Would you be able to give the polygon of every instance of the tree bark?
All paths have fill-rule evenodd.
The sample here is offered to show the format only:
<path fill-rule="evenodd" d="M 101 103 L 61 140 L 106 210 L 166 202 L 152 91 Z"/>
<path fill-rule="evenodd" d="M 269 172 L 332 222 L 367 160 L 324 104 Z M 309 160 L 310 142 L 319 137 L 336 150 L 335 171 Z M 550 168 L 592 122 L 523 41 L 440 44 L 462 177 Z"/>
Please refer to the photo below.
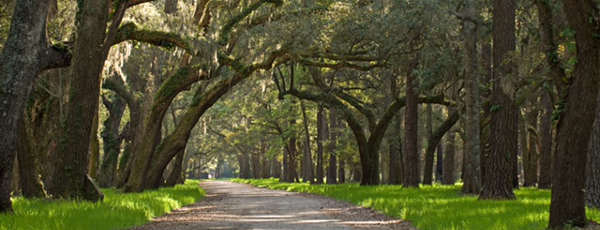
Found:
<path fill-rule="evenodd" d="M 240 172 L 239 173 L 239 177 L 244 179 L 248 179 L 251 177 L 250 173 L 250 169 L 249 158 L 248 153 L 245 151 L 241 151 L 238 157 L 239 168 Z"/>
<path fill-rule="evenodd" d="M 427 142 L 432 144 L 428 146 L 426 150 L 426 154 L 431 154 L 432 156 L 438 146 L 442 138 L 454 125 L 459 119 L 460 117 L 459 113 L 455 110 L 454 110 L 452 114 L 449 114 L 448 118 L 441 124 L 435 132 L 434 131 Z"/>
<path fill-rule="evenodd" d="M 17 181 L 21 190 L 23 196 L 27 198 L 46 198 L 46 193 L 40 179 L 39 160 L 40 162 L 39 155 L 33 152 L 31 147 L 32 139 L 27 130 L 24 120 L 25 115 L 19 123 L 18 133 L 17 154 L 19 180 Z"/>
<path fill-rule="evenodd" d="M 325 111 L 324 107 L 321 103 L 318 107 L 317 118 L 317 158 L 316 181 L 317 184 L 323 184 L 324 175 L 323 160 L 323 153 L 324 143 L 328 137 L 327 136 L 328 131 L 327 130 L 328 125 L 325 116 Z"/>
<path fill-rule="evenodd" d="M 509 53 L 515 50 L 515 0 L 507 1 L 494 1 L 493 18 L 493 60 L 494 64 L 493 79 L 491 118 L 490 135 L 490 152 L 489 161 L 484 164 L 486 177 L 482 181 L 482 190 L 478 199 L 516 199 L 513 192 L 514 174 L 515 167 L 513 163 L 518 152 L 518 108 L 514 102 L 515 93 L 511 86 L 510 79 L 515 72 L 514 64 L 510 60 Z"/>
<path fill-rule="evenodd" d="M 18 124 L 22 116 L 26 103 L 34 84 L 36 77 L 41 71 L 62 66 L 67 66 L 70 62 L 70 55 L 67 51 L 49 47 L 46 38 L 46 17 L 48 13 L 49 0 L 31 1 L 20 1 L 16 2 L 12 19 L 10 32 L 0 56 L 0 79 L 4 79 L 0 85 L 0 130 L 4 130 L 0 134 L 0 212 L 12 212 L 12 205 L 10 200 L 12 168 L 16 153 Z M 61 62 L 55 62 L 58 57 L 62 57 Z"/>
<path fill-rule="evenodd" d="M 391 131 L 391 137 L 388 138 L 389 144 L 389 164 L 390 184 L 398 185 L 403 183 L 403 173 L 405 165 L 403 162 L 402 143 L 402 139 L 401 135 L 402 131 L 403 115 L 400 113 L 395 116 L 395 121 Z"/>
<path fill-rule="evenodd" d="M 95 112 L 98 108 L 98 101 L 100 89 L 101 74 L 108 52 L 105 42 L 109 4 L 107 1 L 94 1 L 87 0 L 78 2 L 79 6 L 77 26 L 77 39 L 74 46 L 74 54 L 72 70 L 72 77 L 66 109 L 66 117 L 62 124 L 62 130 L 57 149 L 56 166 L 52 175 L 53 182 L 49 186 L 49 192 L 56 198 L 81 198 L 86 200 L 95 201 L 103 199 L 103 194 L 99 191 L 95 191 L 86 186 L 90 185 L 87 168 L 88 156 Z"/>
<path fill-rule="evenodd" d="M 443 176 L 443 161 L 444 149 L 443 140 L 441 140 L 437 147 L 436 160 L 435 174 L 436 182 L 441 183 Z"/>
<path fill-rule="evenodd" d="M 537 176 L 538 168 L 538 145 L 537 140 L 538 140 L 535 128 L 537 127 L 538 115 L 538 110 L 533 108 L 533 111 L 529 111 L 527 115 L 527 120 L 525 126 L 527 126 L 527 138 L 528 136 L 527 145 L 527 152 L 522 152 L 527 155 L 523 157 L 523 166 L 524 170 L 523 172 L 524 182 L 523 186 L 535 186 L 537 183 L 538 174 Z"/>
<path fill-rule="evenodd" d="M 463 168 L 463 173 L 462 175 L 464 183 L 462 192 L 468 194 L 478 194 L 481 189 L 481 146 L 480 115 L 481 107 L 479 87 L 480 79 L 477 70 L 478 69 L 476 45 L 478 40 L 478 26 L 473 20 L 463 20 L 463 33 L 465 37 L 464 43 L 466 52 L 465 57 L 465 107 L 466 111 L 464 120 L 465 132 Z M 467 1 L 465 5 L 465 15 L 472 19 L 477 19 L 478 11 L 476 8 L 474 1 Z"/>
<path fill-rule="evenodd" d="M 447 145 L 443 161 L 443 176 L 442 183 L 446 185 L 453 185 L 455 182 L 456 177 L 455 168 L 455 142 L 456 144 L 455 134 L 454 130 L 452 130 L 448 132 L 447 139 Z M 452 113 L 452 110 L 450 110 L 450 113 Z"/>
<path fill-rule="evenodd" d="M 585 200 L 588 207 L 596 208 L 596 209 L 600 208 L 600 110 L 597 109 L 596 114 L 596 118 L 593 124 L 594 124 L 589 143 L 587 158 L 585 190 Z M 600 100 L 600 97 L 597 98 Z"/>
<path fill-rule="evenodd" d="M 538 188 L 549 189 L 551 186 L 552 162 L 552 156 L 553 134 L 552 121 L 553 105 L 550 97 L 550 93 L 544 90 L 542 97 L 542 103 L 543 109 L 541 119 L 539 126 L 539 131 L 541 138 L 539 169 Z"/>
<path fill-rule="evenodd" d="M 420 160 L 418 146 L 418 101 L 417 103 L 418 94 L 416 90 L 417 85 L 416 80 L 412 74 L 407 74 L 406 93 L 406 102 L 404 126 L 405 127 L 404 144 L 405 151 L 403 151 L 405 159 L 404 172 L 404 187 L 418 187 L 420 182 L 420 171 L 419 166 Z"/>
<path fill-rule="evenodd" d="M 303 117 L 303 124 L 305 136 L 304 147 L 304 152 L 302 160 L 302 173 L 303 181 L 313 183 L 314 181 L 313 166 L 311 150 L 310 139 L 310 135 L 308 125 L 308 118 L 306 114 L 306 109 L 304 103 L 300 100 L 300 104 Z"/>
<path fill-rule="evenodd" d="M 339 162 L 338 178 L 338 182 L 341 184 L 347 183 L 346 182 L 346 175 L 345 170 L 346 164 L 344 159 L 340 157 Z"/>
<path fill-rule="evenodd" d="M 338 123 L 336 115 L 336 110 L 332 106 L 329 110 L 329 129 L 328 127 L 329 135 L 329 143 L 327 146 L 327 151 L 329 155 L 329 163 L 327 169 L 327 184 L 338 184 L 337 173 L 338 168 L 337 163 L 336 149 L 338 132 Z"/>
<path fill-rule="evenodd" d="M 92 128 L 90 136 L 89 158 L 88 163 L 88 173 L 93 180 L 97 180 L 100 154 L 100 150 L 98 136 L 99 123 L 98 110 L 100 108 L 97 108 L 94 115 Z"/>
<path fill-rule="evenodd" d="M 172 169 L 171 172 L 167 178 L 166 182 L 166 186 L 173 186 L 177 184 L 180 184 L 184 182 L 183 175 L 183 163 L 185 154 L 185 150 L 183 150 L 179 152 L 173 160 L 174 160 L 174 164 Z"/>
<path fill-rule="evenodd" d="M 108 117 L 104 122 L 104 129 L 101 133 L 103 141 L 104 157 L 100 169 L 100 174 L 98 178 L 98 182 L 101 187 L 110 187 L 115 185 L 115 181 L 118 159 L 121 149 L 121 145 L 123 138 L 120 137 L 119 133 L 119 129 L 122 117 L 125 110 L 125 103 L 119 96 L 113 95 L 111 100 L 103 96 L 103 102 L 109 113 Z"/>
<path fill-rule="evenodd" d="M 561 83 L 562 79 L 565 79 L 565 72 L 558 57 L 557 46 L 554 40 L 553 18 L 552 9 L 548 2 L 541 0 L 537 0 L 535 1 L 538 11 L 538 20 L 540 24 L 540 32 L 542 44 L 546 55 L 546 61 L 550 68 L 549 74 L 557 87 L 560 95 L 564 88 Z M 542 120 L 540 126 L 541 137 L 540 168 L 539 188 L 550 188 L 552 184 L 553 159 L 554 159 L 552 147 L 554 142 L 552 115 L 554 107 L 552 99 L 551 89 L 546 89 L 543 95 L 543 101 L 544 111 L 542 115 Z"/>
<path fill-rule="evenodd" d="M 585 176 L 587 149 L 595 117 L 599 84 L 600 68 L 598 68 L 600 48 L 600 12 L 595 2 L 591 0 L 580 1 L 570 0 L 563 0 L 563 5 L 570 27 L 575 30 L 575 35 L 577 54 L 577 59 L 568 90 L 567 98 L 562 98 L 566 102 L 558 124 L 557 141 L 557 148 L 554 158 L 549 228 L 564 228 L 569 224 L 575 226 L 584 226 L 586 223 L 584 190 L 586 177 Z"/>
<path fill-rule="evenodd" d="M 427 133 L 428 143 L 427 151 L 425 153 L 425 165 L 423 179 L 423 184 L 427 185 L 431 185 L 433 180 L 433 171 L 434 155 L 434 151 L 428 151 L 430 148 L 435 150 L 435 147 L 429 147 L 432 143 L 433 127 L 433 121 L 432 117 L 433 113 L 432 108 L 430 104 L 427 104 L 425 110 L 426 118 L 425 129 Z"/>

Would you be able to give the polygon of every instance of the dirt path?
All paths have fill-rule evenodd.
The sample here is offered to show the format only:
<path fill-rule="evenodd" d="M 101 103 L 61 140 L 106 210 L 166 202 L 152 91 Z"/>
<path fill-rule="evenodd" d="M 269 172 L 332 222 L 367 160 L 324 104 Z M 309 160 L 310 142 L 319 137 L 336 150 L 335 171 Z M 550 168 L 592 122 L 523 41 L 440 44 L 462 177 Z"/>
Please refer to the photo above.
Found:
<path fill-rule="evenodd" d="M 407 222 L 392 219 L 369 209 L 357 207 L 345 202 L 336 201 L 331 199 L 318 196 L 256 188 L 248 185 L 222 181 L 206 181 L 201 183 L 201 187 L 206 191 L 207 195 L 201 202 L 177 210 L 168 215 L 157 218 L 150 223 L 134 229 L 140 230 L 153 229 L 173 229 L 177 230 L 190 229 L 322 229 L 334 230 L 341 229 L 399 229 L 403 230 L 416 229 Z"/>

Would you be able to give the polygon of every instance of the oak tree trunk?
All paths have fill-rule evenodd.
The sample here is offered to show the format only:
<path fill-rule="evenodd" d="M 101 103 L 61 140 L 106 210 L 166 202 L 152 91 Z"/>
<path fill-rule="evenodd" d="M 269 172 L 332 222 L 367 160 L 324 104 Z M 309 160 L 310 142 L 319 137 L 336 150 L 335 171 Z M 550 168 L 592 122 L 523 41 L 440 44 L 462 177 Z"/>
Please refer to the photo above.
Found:
<path fill-rule="evenodd" d="M 456 177 L 455 168 L 455 142 L 456 144 L 455 134 L 454 130 L 450 130 L 447 135 L 447 145 L 443 161 L 443 171 L 442 184 L 449 185 L 453 185 L 455 182 Z"/>
<path fill-rule="evenodd" d="M 110 100 L 104 96 L 103 102 L 109 113 L 108 117 L 104 122 L 104 128 L 101 134 L 103 141 L 104 156 L 100 168 L 100 174 L 98 178 L 98 182 L 101 187 L 110 187 L 115 185 L 115 181 L 118 159 L 121 149 L 121 145 L 123 138 L 120 137 L 119 130 L 120 125 L 125 109 L 125 102 L 119 96 L 113 95 L 109 97 L 113 100 Z"/>
<path fill-rule="evenodd" d="M 600 117 L 600 110 L 597 109 L 596 114 L 596 118 L 594 122 L 592 133 L 590 138 L 587 156 L 586 176 L 585 193 L 585 199 L 587 206 L 592 207 L 597 209 L 600 208 Z M 597 98 L 600 100 L 600 97 Z"/>
<path fill-rule="evenodd" d="M 538 152 L 537 135 L 535 129 L 537 127 L 537 123 L 538 111 L 534 109 L 527 114 L 527 118 L 525 126 L 527 126 L 527 151 L 523 153 L 523 172 L 524 182 L 523 186 L 535 186 L 537 183 L 538 174 L 537 176 L 538 168 Z"/>
<path fill-rule="evenodd" d="M 94 187 L 89 187 L 92 183 L 87 175 L 87 169 L 89 157 L 90 137 L 93 133 L 92 131 L 95 114 L 98 108 L 98 101 L 100 89 L 101 73 L 109 50 L 104 45 L 106 34 L 109 4 L 105 1 L 95 1 L 85 0 L 79 2 L 77 26 L 77 39 L 74 45 L 74 55 L 72 69 L 72 77 L 66 109 L 66 117 L 62 124 L 62 130 L 57 149 L 56 166 L 52 175 L 53 182 L 49 185 L 48 191 L 56 198 L 80 198 L 93 201 L 101 200 L 103 196 L 99 190 L 95 191 Z"/>
<path fill-rule="evenodd" d="M 337 163 L 336 150 L 338 131 L 338 123 L 336 115 L 336 109 L 330 106 L 329 111 L 329 129 L 328 127 L 329 135 L 329 143 L 327 146 L 327 151 L 329 155 L 329 163 L 327 169 L 327 184 L 338 184 L 337 177 L 337 172 L 338 168 Z"/>
<path fill-rule="evenodd" d="M 538 131 L 540 134 L 541 141 L 540 152 L 539 168 L 538 188 L 550 189 L 551 185 L 552 163 L 552 156 L 553 134 L 552 121 L 553 105 L 550 97 L 550 93 L 544 90 L 542 98 L 542 103 L 543 109 Z"/>
<path fill-rule="evenodd" d="M 310 140 L 310 135 L 308 127 L 308 118 L 306 114 L 306 109 L 303 102 L 301 100 L 300 104 L 303 117 L 303 123 L 305 138 L 304 144 L 304 148 L 302 162 L 302 173 L 303 181 L 313 183 L 314 181 L 313 165 L 312 158 Z"/>
<path fill-rule="evenodd" d="M 404 126 L 405 127 L 404 144 L 405 151 L 403 151 L 404 157 L 404 176 L 405 178 L 403 186 L 406 187 L 418 187 L 420 182 L 420 173 L 419 164 L 420 160 L 418 146 L 418 106 L 417 101 L 418 95 L 415 88 L 417 87 L 415 78 L 412 74 L 408 74 L 406 86 L 406 102 Z"/>
<path fill-rule="evenodd" d="M 472 21 L 468 20 L 463 20 L 463 33 L 465 38 L 464 42 L 466 55 L 464 56 L 465 70 L 465 111 L 464 124 L 465 130 L 463 162 L 463 166 L 462 175 L 464 183 L 462 192 L 468 194 L 478 194 L 481 189 L 481 144 L 480 115 L 481 107 L 479 87 L 480 79 L 477 69 L 478 69 L 476 45 L 478 40 L 478 25 Z M 467 1 L 465 5 L 465 15 L 473 19 L 477 17 L 478 13 L 474 1 Z"/>
<path fill-rule="evenodd" d="M 587 152 L 596 112 L 600 72 L 600 68 L 598 68 L 600 48 L 600 11 L 593 1 L 589 0 L 583 1 L 563 0 L 563 5 L 570 27 L 575 30 L 575 35 L 577 54 L 577 61 L 571 79 L 571 83 L 568 88 L 568 94 L 565 100 L 564 109 L 560 116 L 557 131 L 557 148 L 554 157 L 554 163 L 552 179 L 552 187 L 549 228 L 563 228 L 567 225 L 582 226 L 586 224 L 584 187 L 585 188 L 585 175 Z"/>
<path fill-rule="evenodd" d="M 431 185 L 433 180 L 433 171 L 434 155 L 434 151 L 425 151 L 425 165 L 423 179 L 423 184 L 427 185 Z M 426 118 L 425 129 L 427 133 L 428 145 L 427 149 L 431 149 L 435 150 L 435 147 L 431 147 L 432 141 L 431 143 L 433 132 L 432 105 L 428 104 L 425 109 Z"/>
<path fill-rule="evenodd" d="M 17 144 L 17 135 L 19 121 L 22 117 L 26 101 L 28 99 L 36 78 L 39 73 L 44 70 L 59 67 L 53 61 L 59 51 L 48 46 L 46 39 L 46 17 L 48 13 L 49 0 L 31 1 L 24 1 L 18 0 L 15 6 L 12 19 L 10 32 L 0 56 L 0 78 L 2 82 L 0 86 L 0 131 L 0 213 L 13 211 L 10 199 L 12 170 Z M 62 55 L 65 62 L 59 63 L 66 67 L 70 61 L 70 56 Z"/>
<path fill-rule="evenodd" d="M 489 138 L 490 149 L 489 158 L 485 165 L 485 178 L 482 178 L 482 189 L 480 193 L 479 199 L 515 199 L 513 191 L 515 170 L 514 163 L 516 155 L 518 152 L 518 108 L 513 100 L 515 94 L 509 85 L 510 79 L 515 72 L 514 64 L 510 60 L 509 53 L 515 50 L 515 4 L 514 0 L 507 1 L 494 1 L 493 18 L 493 60 L 494 64 L 492 96 L 491 121 Z"/>
<path fill-rule="evenodd" d="M 324 177 L 323 155 L 324 143 L 328 137 L 327 138 L 328 129 L 327 131 L 328 124 L 325 115 L 325 110 L 323 105 L 319 105 L 317 115 L 317 155 L 316 184 L 322 184 Z"/>

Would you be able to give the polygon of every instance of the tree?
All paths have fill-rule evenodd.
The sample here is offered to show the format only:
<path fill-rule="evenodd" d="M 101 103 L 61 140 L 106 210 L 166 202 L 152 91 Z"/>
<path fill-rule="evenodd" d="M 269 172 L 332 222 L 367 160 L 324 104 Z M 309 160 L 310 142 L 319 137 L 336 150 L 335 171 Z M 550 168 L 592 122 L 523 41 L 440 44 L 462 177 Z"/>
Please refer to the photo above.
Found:
<path fill-rule="evenodd" d="M 328 138 L 328 132 L 327 128 L 328 128 L 327 120 L 325 112 L 325 109 L 323 105 L 319 105 L 317 113 L 317 155 L 316 184 L 323 184 L 324 173 L 323 162 L 324 143 Z M 335 181 L 337 177 L 333 176 L 333 180 Z"/>
<path fill-rule="evenodd" d="M 515 1 L 494 1 L 493 18 L 493 61 L 494 63 L 492 96 L 491 119 L 489 142 L 490 146 L 489 158 L 483 166 L 485 169 L 485 176 L 482 180 L 482 188 L 479 199 L 514 199 L 513 186 L 513 162 L 515 155 L 518 151 L 517 143 L 518 123 L 518 108 L 514 101 L 515 94 L 514 90 L 510 86 L 510 79 L 515 72 L 513 62 L 510 60 L 509 53 L 515 50 Z"/>
<path fill-rule="evenodd" d="M 25 107 L 25 101 L 28 99 L 34 83 L 39 73 L 48 69 L 67 66 L 70 62 L 71 56 L 66 49 L 50 45 L 46 39 L 46 20 L 49 1 L 44 0 L 35 2 L 23 1 L 17 1 L 14 10 L 11 25 L 10 33 L 0 56 L 0 78 L 2 82 L 0 86 L 0 117 L 1 115 L 0 129 L 5 131 L 0 134 L 0 212 L 12 212 L 12 207 L 10 199 L 11 174 L 17 143 L 18 125 Z"/>
<path fill-rule="evenodd" d="M 306 113 L 306 108 L 303 102 L 300 100 L 300 105 L 302 113 L 305 138 L 304 145 L 304 150 L 302 160 L 302 177 L 304 182 L 308 182 L 313 183 L 314 181 L 314 171 L 312 159 L 310 139 L 310 135 L 308 125 L 308 119 Z M 294 67 L 289 67 L 292 69 Z M 293 75 L 293 70 L 292 73 Z"/>
<path fill-rule="evenodd" d="M 338 182 L 337 173 L 338 169 L 336 151 L 337 140 L 339 131 L 338 130 L 338 120 L 336 116 L 336 111 L 333 107 L 329 109 L 329 121 L 328 121 L 329 126 L 327 130 L 329 131 L 329 143 L 327 147 L 327 151 L 329 154 L 329 163 L 327 169 L 327 184 L 337 184 Z M 342 165 L 339 166 L 342 167 Z"/>
<path fill-rule="evenodd" d="M 600 208 L 600 119 L 597 118 L 600 117 L 600 111 L 596 111 L 596 117 L 593 128 L 589 143 L 588 152 L 587 154 L 585 192 L 586 190 L 585 197 L 586 205 L 590 207 L 596 208 Z"/>
<path fill-rule="evenodd" d="M 466 18 L 463 22 L 463 26 L 462 33 L 465 38 L 464 45 L 466 53 L 464 57 L 465 73 L 465 108 L 466 110 L 464 120 L 465 139 L 464 146 L 463 176 L 464 184 L 462 190 L 463 193 L 472 194 L 479 194 L 481 187 L 481 144 L 480 113 L 481 107 L 479 87 L 480 80 L 477 69 L 476 52 L 476 46 L 478 38 L 478 32 L 477 17 L 478 13 L 477 6 L 474 1 L 466 1 L 464 12 Z"/>
<path fill-rule="evenodd" d="M 406 103 L 404 123 L 405 130 L 404 135 L 404 147 L 403 154 L 405 163 L 403 176 L 404 176 L 403 186 L 408 187 L 418 187 L 420 182 L 420 170 L 419 163 L 420 161 L 418 143 L 418 106 L 417 102 L 418 94 L 418 86 L 412 72 L 407 74 L 406 93 Z M 418 62 L 413 65 L 418 65 Z"/>
<path fill-rule="evenodd" d="M 595 116 L 600 70 L 597 66 L 599 62 L 600 39 L 597 35 L 600 31 L 600 11 L 593 0 L 581 1 L 563 0 L 564 11 L 570 27 L 574 29 L 577 53 L 575 68 L 569 81 L 567 97 L 563 99 L 562 112 L 559 119 L 557 131 L 557 146 L 554 158 L 554 164 L 552 178 L 552 192 L 549 228 L 563 228 L 567 225 L 582 226 L 586 224 L 584 191 L 585 183 L 585 174 L 587 150 Z"/>

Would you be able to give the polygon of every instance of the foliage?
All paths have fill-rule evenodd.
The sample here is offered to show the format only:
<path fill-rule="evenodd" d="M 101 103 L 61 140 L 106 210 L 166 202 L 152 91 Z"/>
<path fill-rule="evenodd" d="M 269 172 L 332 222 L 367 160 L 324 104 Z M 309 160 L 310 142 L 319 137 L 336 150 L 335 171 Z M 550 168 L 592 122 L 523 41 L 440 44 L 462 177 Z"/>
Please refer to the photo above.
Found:
<path fill-rule="evenodd" d="M 449 230 L 490 229 L 501 230 L 524 229 L 546 229 L 548 221 L 550 198 L 550 191 L 546 190 L 527 188 L 515 190 L 517 200 L 501 201 L 490 200 L 478 201 L 477 197 L 461 195 L 461 185 L 447 186 L 438 185 L 430 186 L 422 186 L 418 188 L 403 188 L 399 186 L 384 185 L 380 186 L 360 186 L 356 184 L 328 185 L 310 185 L 306 183 L 279 183 L 277 179 L 248 180 L 240 179 L 233 179 L 234 182 L 246 183 L 265 188 L 316 194 L 350 202 L 362 206 L 372 208 L 390 216 L 407 220 L 419 229 L 433 230 L 438 229 Z M 595 221 L 600 221 L 600 210 L 588 209 L 588 218 Z"/>
<path fill-rule="evenodd" d="M 154 217 L 159 216 L 181 207 L 199 201 L 204 195 L 204 191 L 198 187 L 199 181 L 189 180 L 183 185 L 138 193 L 123 194 L 114 189 L 104 189 L 105 198 L 103 202 L 94 203 L 83 201 L 53 201 L 38 199 L 27 199 L 19 197 L 13 199 L 15 215 L 0 215 L 0 230 L 34 229 L 39 230 L 62 229 L 124 229 L 144 224 Z"/>

